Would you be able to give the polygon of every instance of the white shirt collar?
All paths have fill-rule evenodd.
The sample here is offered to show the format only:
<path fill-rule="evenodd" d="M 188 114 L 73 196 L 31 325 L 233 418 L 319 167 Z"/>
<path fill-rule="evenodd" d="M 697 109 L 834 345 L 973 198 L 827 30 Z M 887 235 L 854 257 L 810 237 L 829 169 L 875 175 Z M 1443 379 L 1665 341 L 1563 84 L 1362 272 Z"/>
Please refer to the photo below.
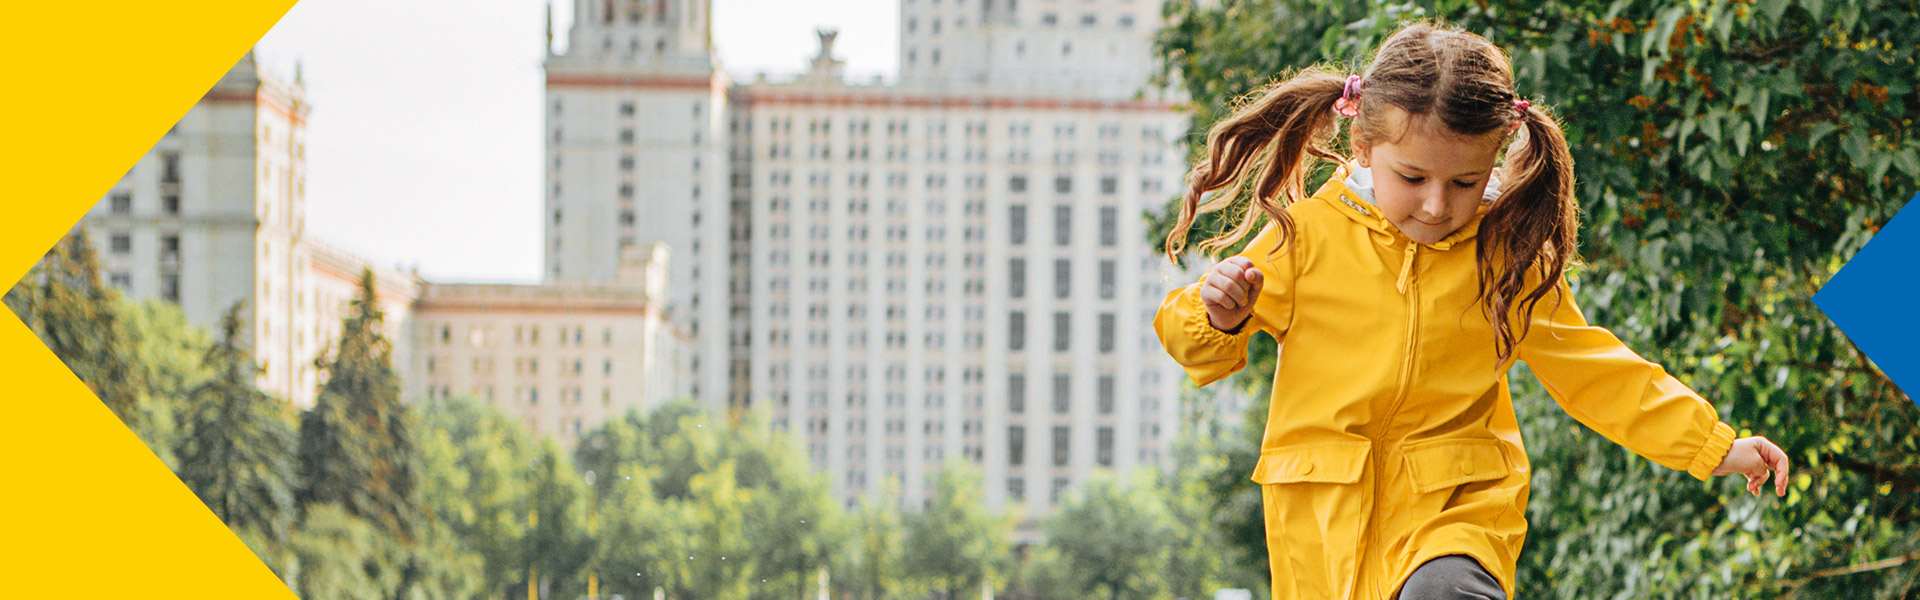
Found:
<path fill-rule="evenodd" d="M 1354 167 L 1348 177 L 1341 182 L 1371 204 L 1377 204 L 1373 194 L 1374 183 L 1370 167 Z M 1483 195 L 1483 201 L 1490 203 L 1497 199 L 1500 193 L 1500 182 L 1497 177 L 1490 176 Z"/>

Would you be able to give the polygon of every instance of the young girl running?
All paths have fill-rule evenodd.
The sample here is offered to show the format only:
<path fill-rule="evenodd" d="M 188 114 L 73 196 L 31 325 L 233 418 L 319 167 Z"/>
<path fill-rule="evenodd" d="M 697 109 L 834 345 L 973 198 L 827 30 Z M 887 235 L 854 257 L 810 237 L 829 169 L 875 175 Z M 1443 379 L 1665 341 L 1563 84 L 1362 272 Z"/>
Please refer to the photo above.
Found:
<path fill-rule="evenodd" d="M 1452 28 L 1416 22 L 1390 36 L 1363 74 L 1343 76 L 1312 67 L 1272 86 L 1209 131 L 1206 158 L 1195 166 L 1167 249 L 1178 257 L 1195 214 L 1227 208 L 1250 177 L 1252 202 L 1236 228 L 1201 245 L 1207 252 L 1231 245 L 1269 218 L 1244 252 L 1215 264 L 1198 283 L 1170 292 L 1158 311 L 1154 326 L 1166 350 L 1201 387 L 1243 368 L 1251 332 L 1263 330 L 1282 344 L 1255 480 L 1261 485 L 1274 599 L 1512 598 L 1531 475 L 1505 376 L 1514 361 L 1525 361 L 1553 398 L 1576 420 L 1652 461 L 1696 476 L 1742 474 L 1755 495 L 1772 474 L 1777 494 L 1784 495 L 1788 472 L 1786 453 L 1763 437 L 1736 438 L 1707 401 L 1600 327 L 1588 324 L 1575 304 L 1562 270 L 1576 259 L 1577 210 L 1571 160 L 1561 130 L 1549 113 L 1516 97 L 1508 58 L 1486 39 Z M 1340 163 L 1331 181 L 1301 200 L 1308 154 Z M 1323 146 L 1342 116 L 1350 121 L 1351 160 Z"/>

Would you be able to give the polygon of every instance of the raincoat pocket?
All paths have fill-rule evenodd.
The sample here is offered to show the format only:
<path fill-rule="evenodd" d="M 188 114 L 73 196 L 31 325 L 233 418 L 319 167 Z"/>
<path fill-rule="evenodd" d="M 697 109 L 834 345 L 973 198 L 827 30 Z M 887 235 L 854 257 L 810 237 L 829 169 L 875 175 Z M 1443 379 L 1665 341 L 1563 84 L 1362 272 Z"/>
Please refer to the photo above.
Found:
<path fill-rule="evenodd" d="M 1416 492 L 1427 493 L 1472 482 L 1503 478 L 1511 471 L 1498 439 L 1450 439 L 1409 444 L 1403 455 Z"/>
<path fill-rule="evenodd" d="M 1497 572 L 1499 554 L 1486 546 L 1488 538 L 1502 531 L 1525 531 L 1523 512 L 1513 504 L 1517 494 L 1511 487 L 1525 482 L 1508 481 L 1513 472 L 1501 440 L 1486 438 L 1452 438 L 1407 443 L 1401 452 L 1406 470 L 1386 489 L 1396 500 L 1384 532 L 1390 541 L 1384 551 L 1396 561 L 1398 571 L 1389 575 L 1400 582 L 1421 562 L 1443 553 L 1472 553 L 1492 572 Z"/>
<path fill-rule="evenodd" d="M 1263 449 L 1251 479 L 1261 484 L 1267 544 L 1276 598 L 1348 598 L 1353 591 L 1359 564 L 1358 550 L 1373 502 L 1366 477 L 1371 442 L 1358 440 Z"/>

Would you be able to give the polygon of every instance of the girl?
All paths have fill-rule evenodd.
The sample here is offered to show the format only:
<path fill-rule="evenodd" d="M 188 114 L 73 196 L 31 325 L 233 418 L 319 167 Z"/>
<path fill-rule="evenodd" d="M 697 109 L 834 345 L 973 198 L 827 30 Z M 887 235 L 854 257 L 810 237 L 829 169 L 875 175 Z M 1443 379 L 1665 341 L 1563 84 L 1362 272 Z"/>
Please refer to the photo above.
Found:
<path fill-rule="evenodd" d="M 1243 368 L 1251 332 L 1264 331 L 1283 344 L 1261 453 L 1251 479 L 1261 485 L 1274 598 L 1510 598 L 1523 537 L 1530 471 L 1509 395 L 1506 373 L 1514 361 L 1526 361 L 1554 399 L 1576 420 L 1643 456 L 1698 478 L 1739 473 L 1755 495 L 1773 474 L 1777 494 L 1785 495 L 1787 455 L 1763 437 L 1736 437 L 1708 402 L 1580 314 L 1562 272 L 1575 258 L 1577 221 L 1571 159 L 1560 129 L 1549 113 L 1515 97 L 1508 58 L 1487 40 L 1459 29 L 1416 22 L 1389 37 L 1363 74 L 1344 77 L 1312 67 L 1274 85 L 1209 131 L 1206 158 L 1194 167 L 1167 250 L 1178 257 L 1196 213 L 1225 209 L 1252 175 L 1252 202 L 1236 228 L 1201 245 L 1208 252 L 1233 244 L 1270 217 L 1243 253 L 1215 264 L 1198 283 L 1169 292 L 1154 321 L 1163 346 L 1201 387 Z M 1341 163 L 1332 180 L 1301 201 L 1306 154 Z M 1336 130 L 1338 116 L 1350 119 L 1351 160 L 1320 144 Z M 1501 146 L 1515 136 L 1498 171 Z M 1226 189 L 1202 205 L 1202 195 Z"/>

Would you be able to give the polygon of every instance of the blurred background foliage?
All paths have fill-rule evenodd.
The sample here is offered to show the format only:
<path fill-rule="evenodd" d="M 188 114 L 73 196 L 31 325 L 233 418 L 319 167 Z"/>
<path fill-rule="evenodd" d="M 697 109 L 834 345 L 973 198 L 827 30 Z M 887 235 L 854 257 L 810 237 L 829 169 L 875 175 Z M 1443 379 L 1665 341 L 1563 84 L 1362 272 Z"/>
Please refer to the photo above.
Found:
<path fill-rule="evenodd" d="M 1299 68 L 1320 63 L 1359 73 L 1373 48 L 1407 19 L 1438 18 L 1490 39 L 1513 58 L 1518 95 L 1550 108 L 1562 122 L 1576 163 L 1585 267 L 1573 274 L 1578 300 L 1588 316 L 1707 397 L 1742 435 L 1765 435 L 1789 451 L 1796 467 L 1787 499 L 1747 497 L 1734 477 L 1704 484 L 1649 462 L 1577 425 L 1527 375 L 1516 376 L 1516 403 L 1535 473 L 1518 589 L 1527 596 L 1599 598 L 1757 597 L 1914 598 L 1920 573 L 1920 411 L 1811 303 L 1812 294 L 1920 189 L 1919 97 L 1920 3 L 1884 1 L 1466 1 L 1358 3 L 1305 0 L 1222 0 L 1164 4 L 1171 24 L 1156 41 L 1162 80 L 1188 90 L 1192 157 L 1202 156 L 1204 132 L 1239 98 Z M 1257 486 L 1248 484 L 1267 407 L 1255 405 L 1210 482 L 1222 533 L 1242 557 L 1262 557 Z M 1255 398 L 1267 398 L 1276 346 L 1262 335 L 1251 364 L 1234 382 Z M 1212 236 L 1227 227 L 1215 212 L 1194 225 L 1192 236 Z M 1172 204 L 1151 217 L 1156 241 L 1171 227 Z M 1265 576 L 1263 561 L 1241 558 L 1262 572 L 1239 579 L 1255 583 Z"/>

